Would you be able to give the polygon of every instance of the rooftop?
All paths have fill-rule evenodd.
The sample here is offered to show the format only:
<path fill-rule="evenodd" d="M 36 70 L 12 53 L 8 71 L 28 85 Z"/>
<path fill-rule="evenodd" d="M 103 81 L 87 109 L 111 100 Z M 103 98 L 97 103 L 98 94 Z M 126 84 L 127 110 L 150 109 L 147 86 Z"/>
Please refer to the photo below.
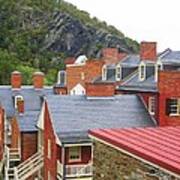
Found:
<path fill-rule="evenodd" d="M 148 128 L 114 129 L 99 129 L 90 131 L 90 135 L 94 138 L 108 144 L 109 145 L 115 147 L 121 151 L 122 150 L 126 151 L 134 155 L 138 158 L 144 159 L 146 161 L 154 164 L 159 166 L 164 169 L 165 169 L 174 173 L 180 174 L 180 127 L 163 127 L 159 128 Z"/>
<path fill-rule="evenodd" d="M 74 141 L 81 141 L 88 140 L 87 133 L 89 129 L 102 128 L 113 128 L 117 127 L 121 128 L 134 127 L 144 127 L 155 126 L 150 116 L 144 107 L 140 99 L 135 95 L 121 95 L 115 96 L 111 98 L 88 98 L 84 96 L 62 96 L 49 95 L 47 98 L 47 103 L 51 114 L 53 125 L 61 141 L 72 141 L 72 136 Z"/>

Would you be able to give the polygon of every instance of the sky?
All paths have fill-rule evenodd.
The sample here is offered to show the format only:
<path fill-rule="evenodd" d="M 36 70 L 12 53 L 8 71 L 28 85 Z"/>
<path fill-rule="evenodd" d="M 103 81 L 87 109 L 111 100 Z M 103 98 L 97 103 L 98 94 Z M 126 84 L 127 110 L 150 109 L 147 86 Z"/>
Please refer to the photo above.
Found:
<path fill-rule="evenodd" d="M 136 40 L 140 42 L 144 40 L 147 41 L 156 41 L 158 44 L 158 50 L 159 52 L 167 48 L 170 48 L 174 50 L 180 50 L 180 0 L 65 0 L 77 6 L 79 9 L 84 10 L 90 13 L 91 17 L 95 17 L 94 16 L 103 21 L 106 21 L 108 24 L 113 25 L 118 29 L 122 31 L 125 35 Z"/>

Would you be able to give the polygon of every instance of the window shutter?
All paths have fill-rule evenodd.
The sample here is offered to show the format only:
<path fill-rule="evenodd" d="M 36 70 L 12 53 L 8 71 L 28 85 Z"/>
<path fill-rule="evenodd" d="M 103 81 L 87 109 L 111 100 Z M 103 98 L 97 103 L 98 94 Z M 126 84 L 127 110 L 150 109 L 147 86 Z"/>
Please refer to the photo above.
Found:
<path fill-rule="evenodd" d="M 170 113 L 170 107 L 171 99 L 166 99 L 166 115 L 169 115 Z"/>

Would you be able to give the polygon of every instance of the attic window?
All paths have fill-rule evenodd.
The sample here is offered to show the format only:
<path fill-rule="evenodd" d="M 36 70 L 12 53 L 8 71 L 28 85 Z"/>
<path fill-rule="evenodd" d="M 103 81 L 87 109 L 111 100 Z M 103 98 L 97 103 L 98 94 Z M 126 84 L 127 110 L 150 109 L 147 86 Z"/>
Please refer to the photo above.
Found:
<path fill-rule="evenodd" d="M 107 68 L 105 64 L 102 68 L 102 79 L 103 81 L 107 80 Z"/>
<path fill-rule="evenodd" d="M 157 83 L 158 79 L 158 72 L 163 69 L 162 63 L 158 62 L 155 66 L 155 80 Z"/>
<path fill-rule="evenodd" d="M 58 74 L 58 84 L 66 84 L 66 72 L 64 71 L 59 71 Z"/>
<path fill-rule="evenodd" d="M 145 64 L 141 64 L 139 67 L 139 80 L 141 81 L 145 80 L 146 74 L 146 68 Z"/>
<path fill-rule="evenodd" d="M 16 97 L 15 95 L 15 99 L 14 106 L 15 104 L 15 109 L 18 109 L 19 104 L 23 102 L 24 102 L 24 100 L 23 96 L 19 95 L 17 95 Z"/>
<path fill-rule="evenodd" d="M 116 68 L 116 80 L 119 81 L 121 80 L 121 66 L 119 64 Z"/>
<path fill-rule="evenodd" d="M 167 99 L 166 103 L 166 107 L 167 115 L 172 116 L 180 116 L 180 98 L 174 98 L 170 99 Z"/>

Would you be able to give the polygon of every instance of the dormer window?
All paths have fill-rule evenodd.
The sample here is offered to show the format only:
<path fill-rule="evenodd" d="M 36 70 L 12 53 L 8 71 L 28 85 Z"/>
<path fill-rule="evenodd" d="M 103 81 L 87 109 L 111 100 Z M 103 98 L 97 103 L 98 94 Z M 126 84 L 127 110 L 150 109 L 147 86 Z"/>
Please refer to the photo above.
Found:
<path fill-rule="evenodd" d="M 158 72 L 163 69 L 163 66 L 161 62 L 158 62 L 155 66 L 155 80 L 157 83 L 158 79 Z"/>
<path fill-rule="evenodd" d="M 144 63 L 142 63 L 141 65 L 140 63 L 139 70 L 139 80 L 141 81 L 145 80 L 146 74 L 146 67 Z"/>
<path fill-rule="evenodd" d="M 23 96 L 19 95 L 17 95 L 16 97 L 15 95 L 14 105 L 16 110 L 20 113 L 24 113 L 24 100 Z"/>
<path fill-rule="evenodd" d="M 116 70 L 116 81 L 120 81 L 121 79 L 121 66 L 119 65 L 117 65 Z"/>
<path fill-rule="evenodd" d="M 103 81 L 107 80 L 107 68 L 105 64 L 102 68 L 102 79 Z"/>
<path fill-rule="evenodd" d="M 58 74 L 58 84 L 62 84 L 65 85 L 66 83 L 66 72 L 64 71 L 59 71 Z"/>

